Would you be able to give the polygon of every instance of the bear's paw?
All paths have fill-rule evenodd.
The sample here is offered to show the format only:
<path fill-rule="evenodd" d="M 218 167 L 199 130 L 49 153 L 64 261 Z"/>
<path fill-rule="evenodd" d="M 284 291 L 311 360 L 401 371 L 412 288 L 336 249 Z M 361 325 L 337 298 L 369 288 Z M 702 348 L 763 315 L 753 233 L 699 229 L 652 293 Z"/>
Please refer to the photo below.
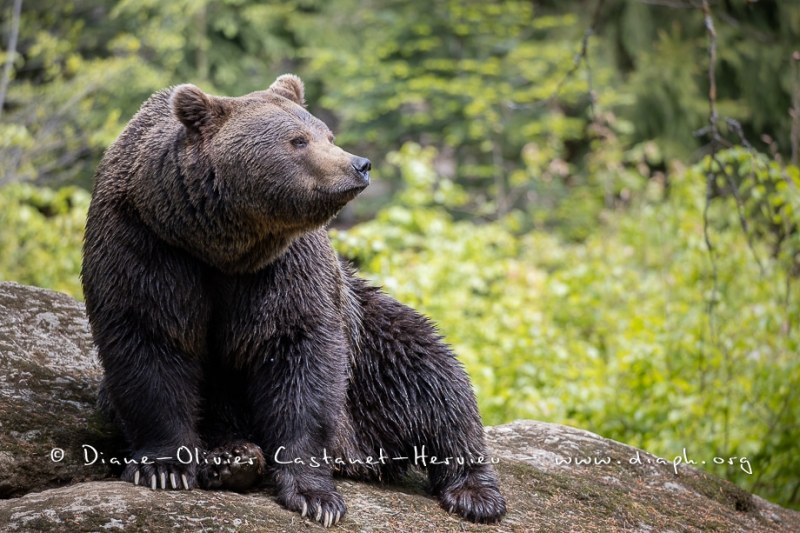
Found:
<path fill-rule="evenodd" d="M 307 517 L 320 523 L 325 527 L 330 527 L 337 524 L 346 515 L 346 506 L 341 495 L 335 491 L 309 490 L 281 494 L 278 498 L 278 502 L 289 510 L 299 512 L 302 517 Z"/>
<path fill-rule="evenodd" d="M 256 444 L 245 441 L 237 441 L 224 446 L 216 448 L 205 457 L 205 464 L 200 466 L 197 476 L 199 485 L 205 489 L 223 489 L 237 491 L 243 491 L 253 487 L 260 481 L 264 473 L 265 462 L 261 448 Z"/>
<path fill-rule="evenodd" d="M 470 521 L 480 523 L 498 523 L 506 512 L 506 503 L 495 483 L 480 479 L 478 475 L 469 476 L 460 483 L 442 490 L 439 497 L 441 507 Z"/>

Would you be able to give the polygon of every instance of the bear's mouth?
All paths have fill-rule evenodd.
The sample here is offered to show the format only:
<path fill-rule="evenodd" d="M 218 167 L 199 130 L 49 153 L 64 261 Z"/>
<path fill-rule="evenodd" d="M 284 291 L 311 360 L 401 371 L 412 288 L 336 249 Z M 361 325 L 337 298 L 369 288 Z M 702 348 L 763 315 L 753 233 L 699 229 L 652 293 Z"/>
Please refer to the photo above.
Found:
<path fill-rule="evenodd" d="M 330 187 L 321 187 L 319 186 L 315 187 L 315 191 L 328 196 L 337 197 L 341 197 L 346 202 L 354 198 L 364 190 L 369 184 L 367 181 L 366 183 L 347 185 L 348 186 Z"/>

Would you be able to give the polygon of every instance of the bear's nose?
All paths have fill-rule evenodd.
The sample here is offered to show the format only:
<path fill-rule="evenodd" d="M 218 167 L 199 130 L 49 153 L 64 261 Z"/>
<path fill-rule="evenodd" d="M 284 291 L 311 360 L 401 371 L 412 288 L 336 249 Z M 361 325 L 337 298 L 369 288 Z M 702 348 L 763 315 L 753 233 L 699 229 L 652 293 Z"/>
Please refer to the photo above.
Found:
<path fill-rule="evenodd" d="M 371 169 L 371 163 L 368 159 L 360 157 L 353 157 L 352 165 L 358 174 L 364 177 L 368 180 L 368 173 Z"/>

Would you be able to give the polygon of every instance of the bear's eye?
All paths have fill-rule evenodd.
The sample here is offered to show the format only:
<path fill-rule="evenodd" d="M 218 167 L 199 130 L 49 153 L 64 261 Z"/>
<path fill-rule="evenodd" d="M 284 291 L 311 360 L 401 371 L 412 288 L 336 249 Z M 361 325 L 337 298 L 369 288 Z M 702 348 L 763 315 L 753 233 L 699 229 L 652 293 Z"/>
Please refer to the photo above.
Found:
<path fill-rule="evenodd" d="M 302 148 L 308 145 L 308 140 L 304 137 L 295 137 L 290 141 L 293 146 L 297 148 Z"/>

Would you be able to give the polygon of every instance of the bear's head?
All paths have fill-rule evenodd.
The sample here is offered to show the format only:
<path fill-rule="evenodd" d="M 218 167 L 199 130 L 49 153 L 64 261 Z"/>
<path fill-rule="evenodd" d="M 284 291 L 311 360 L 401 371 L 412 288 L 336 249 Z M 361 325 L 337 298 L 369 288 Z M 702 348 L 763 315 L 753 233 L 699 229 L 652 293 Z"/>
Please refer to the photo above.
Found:
<path fill-rule="evenodd" d="M 207 94 L 190 83 L 173 88 L 169 97 L 171 113 L 183 127 L 177 141 L 177 165 L 188 179 L 189 196 L 200 197 L 210 219 L 209 226 L 224 226 L 218 240 L 233 240 L 231 244 L 220 242 L 215 248 L 238 246 L 224 254 L 234 255 L 257 242 L 262 249 L 267 240 L 285 241 L 305 232 L 322 226 L 369 184 L 370 160 L 346 152 L 334 144 L 334 136 L 328 127 L 304 108 L 304 84 L 296 75 L 281 75 L 268 89 L 239 97 L 220 97 Z M 223 260 L 209 256 L 223 253 L 210 250 L 196 250 L 203 245 L 197 242 L 186 247 L 218 264 Z M 203 240 L 209 244 L 216 236 L 204 235 Z"/>
<path fill-rule="evenodd" d="M 193 85 L 182 85 L 174 88 L 170 100 L 174 114 L 186 129 L 188 143 L 195 143 L 208 158 L 220 183 L 237 202 L 237 209 L 241 209 L 255 220 L 262 220 L 274 226 L 309 228 L 324 224 L 369 184 L 370 161 L 346 152 L 334 144 L 334 136 L 327 126 L 304 108 L 304 83 L 296 76 L 288 74 L 281 76 L 266 90 L 235 98 L 209 96 Z"/>

